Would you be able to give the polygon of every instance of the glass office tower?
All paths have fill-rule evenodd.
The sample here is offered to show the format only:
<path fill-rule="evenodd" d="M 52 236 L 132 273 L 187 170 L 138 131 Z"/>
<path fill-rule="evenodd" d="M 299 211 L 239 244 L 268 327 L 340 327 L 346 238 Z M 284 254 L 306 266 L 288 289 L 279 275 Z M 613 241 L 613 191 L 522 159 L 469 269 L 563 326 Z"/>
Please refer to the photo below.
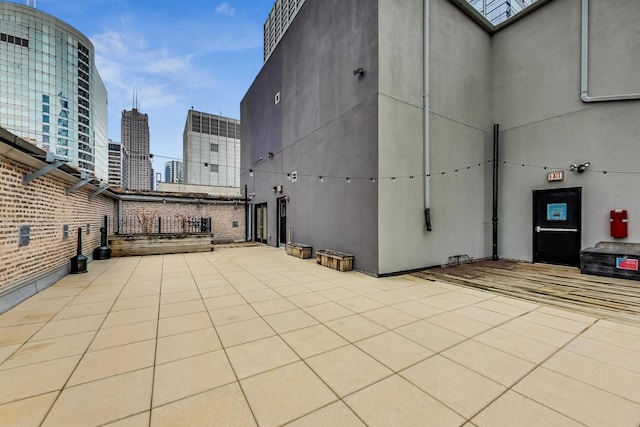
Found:
<path fill-rule="evenodd" d="M 87 37 L 63 21 L 29 6 L 12 3 L 0 2 L 0 126 L 44 149 L 54 153 L 57 157 L 68 160 L 69 164 L 106 181 L 108 176 L 107 91 L 95 66 L 93 45 Z"/>

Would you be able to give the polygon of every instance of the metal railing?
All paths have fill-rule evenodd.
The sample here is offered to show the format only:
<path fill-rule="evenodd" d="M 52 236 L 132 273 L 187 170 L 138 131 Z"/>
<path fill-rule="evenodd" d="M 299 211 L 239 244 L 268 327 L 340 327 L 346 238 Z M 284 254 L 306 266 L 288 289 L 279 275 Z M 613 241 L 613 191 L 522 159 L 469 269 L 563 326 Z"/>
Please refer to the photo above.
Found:
<path fill-rule="evenodd" d="M 114 221 L 111 225 L 111 230 L 112 234 L 142 235 L 155 234 L 200 234 L 212 232 L 212 222 L 211 217 L 206 218 L 188 217 L 175 217 L 171 218 L 140 216 L 132 216 L 128 217 L 123 217 L 118 221 Z"/>

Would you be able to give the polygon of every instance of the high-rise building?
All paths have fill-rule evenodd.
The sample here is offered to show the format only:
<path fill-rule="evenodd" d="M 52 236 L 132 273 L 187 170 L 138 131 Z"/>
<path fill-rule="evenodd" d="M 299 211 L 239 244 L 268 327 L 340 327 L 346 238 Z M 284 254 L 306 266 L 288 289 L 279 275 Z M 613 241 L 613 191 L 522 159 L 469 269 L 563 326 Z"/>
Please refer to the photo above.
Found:
<path fill-rule="evenodd" d="M 70 25 L 33 7 L 0 1 L 0 126 L 67 161 L 72 166 L 104 180 L 108 180 L 107 91 L 95 66 L 95 49 L 88 38 Z"/>
<path fill-rule="evenodd" d="M 153 177 L 151 170 L 150 145 L 148 115 L 140 112 L 135 108 L 129 111 L 125 110 L 122 112 L 121 127 L 121 133 L 122 143 L 127 151 L 128 157 L 127 184 L 126 188 L 130 190 L 150 190 Z"/>
<path fill-rule="evenodd" d="M 240 120 L 228 118 L 201 112 L 189 110 L 183 135 L 184 178 L 188 184 L 228 187 L 240 187 Z"/>
<path fill-rule="evenodd" d="M 164 182 L 173 183 L 183 183 L 183 163 L 179 161 L 171 161 L 165 163 L 165 169 L 164 174 L 165 178 Z"/>
<path fill-rule="evenodd" d="M 120 142 L 116 142 L 109 140 L 108 151 L 109 155 L 108 184 L 115 187 L 124 187 L 123 182 L 123 146 Z"/>
<path fill-rule="evenodd" d="M 274 5 L 264 25 L 264 60 L 265 63 L 277 45 L 305 1 L 306 0 L 277 0 Z"/>

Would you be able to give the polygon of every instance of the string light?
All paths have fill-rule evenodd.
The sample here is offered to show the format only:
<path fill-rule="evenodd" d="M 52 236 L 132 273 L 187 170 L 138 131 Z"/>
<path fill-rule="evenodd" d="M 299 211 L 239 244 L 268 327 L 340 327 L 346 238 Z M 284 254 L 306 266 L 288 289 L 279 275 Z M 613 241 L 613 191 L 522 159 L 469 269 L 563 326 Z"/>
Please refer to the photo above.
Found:
<path fill-rule="evenodd" d="M 318 178 L 322 183 L 326 179 L 344 179 L 349 183 L 354 179 L 369 179 L 373 184 L 378 180 L 385 181 L 383 180 L 397 181 L 398 179 L 433 178 L 434 176 L 447 175 L 447 173 L 461 172 L 465 168 L 468 170 L 485 165 L 491 165 L 492 160 L 484 160 L 471 166 L 467 166 L 454 169 L 443 170 L 421 175 L 421 174 L 402 176 L 403 177 L 389 176 L 381 176 L 376 178 L 333 176 L 322 176 L 297 173 L 298 178 L 303 177 L 311 177 Z M 262 170 L 249 169 L 231 166 L 220 166 L 230 170 L 248 171 L 250 176 L 254 176 L 257 171 L 265 175 L 286 176 L 289 180 L 293 179 L 290 173 Z M 519 162 L 513 162 L 506 160 L 500 160 L 499 162 L 505 165 L 512 165 L 529 168 L 536 168 L 542 170 L 563 170 L 568 171 L 568 167 L 557 167 L 545 165 L 535 165 Z M 640 176 L 640 170 L 636 171 L 610 171 L 589 169 L 584 173 L 596 173 L 604 175 L 610 174 L 629 175 L 635 175 Z M 183 161 L 177 158 L 153 154 L 156 158 Z M 204 165 L 204 162 L 188 162 L 191 164 L 199 164 Z"/>

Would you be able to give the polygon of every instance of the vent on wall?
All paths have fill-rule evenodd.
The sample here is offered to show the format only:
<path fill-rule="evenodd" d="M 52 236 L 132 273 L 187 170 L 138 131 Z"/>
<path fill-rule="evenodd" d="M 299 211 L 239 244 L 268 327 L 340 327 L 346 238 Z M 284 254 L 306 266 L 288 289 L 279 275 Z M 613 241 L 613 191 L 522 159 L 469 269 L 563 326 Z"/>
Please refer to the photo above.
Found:
<path fill-rule="evenodd" d="M 281 98 L 280 92 L 277 92 L 274 97 L 274 102 L 276 105 L 280 102 L 280 98 Z"/>
<path fill-rule="evenodd" d="M 22 246 L 26 246 L 29 244 L 30 240 L 30 226 L 26 225 L 20 227 L 19 244 L 20 248 Z"/>

